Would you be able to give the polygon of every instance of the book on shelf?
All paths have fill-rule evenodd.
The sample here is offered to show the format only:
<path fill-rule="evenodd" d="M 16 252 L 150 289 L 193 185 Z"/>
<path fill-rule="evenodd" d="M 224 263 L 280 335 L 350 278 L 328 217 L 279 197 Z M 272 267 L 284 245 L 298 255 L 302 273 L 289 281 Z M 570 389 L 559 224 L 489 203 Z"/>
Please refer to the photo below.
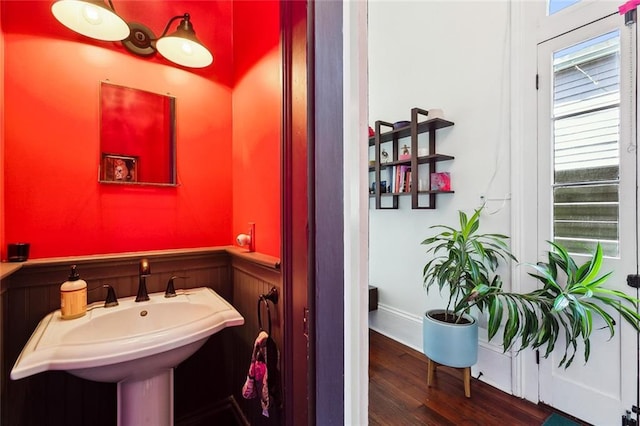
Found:
<path fill-rule="evenodd" d="M 404 193 L 410 191 L 411 167 L 407 165 L 401 165 L 399 166 L 394 166 L 391 171 L 391 192 L 396 193 Z"/>
<path fill-rule="evenodd" d="M 430 180 L 431 186 L 430 184 L 431 191 L 451 191 L 451 187 L 450 174 L 449 172 L 435 172 L 430 174 Z"/>
<path fill-rule="evenodd" d="M 386 178 L 387 184 L 387 192 L 391 192 L 390 193 L 394 192 L 395 188 L 395 184 L 394 180 L 395 176 L 395 167 L 391 167 L 386 169 L 387 175 L 387 180 Z"/>

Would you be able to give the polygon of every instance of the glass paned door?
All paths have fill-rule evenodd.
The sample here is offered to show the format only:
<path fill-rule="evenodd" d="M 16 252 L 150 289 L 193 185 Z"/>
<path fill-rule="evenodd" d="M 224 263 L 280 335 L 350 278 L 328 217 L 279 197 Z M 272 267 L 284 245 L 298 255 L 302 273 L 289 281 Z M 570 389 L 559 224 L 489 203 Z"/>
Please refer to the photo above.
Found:
<path fill-rule="evenodd" d="M 552 15 L 571 6 L 580 2 L 582 0 L 549 0 L 547 6 L 547 11 L 548 15 Z"/>
<path fill-rule="evenodd" d="M 635 272 L 638 258 L 637 247 L 636 171 L 637 163 L 633 137 L 635 133 L 635 30 L 624 26 L 623 19 L 616 14 L 560 35 L 538 45 L 538 155 L 537 159 L 538 189 L 538 251 L 543 261 L 550 239 L 566 246 L 580 265 L 598 242 L 607 252 L 602 271 L 613 271 L 605 286 L 636 296 L 636 292 L 626 285 L 626 275 Z M 635 330 L 615 315 L 617 327 L 615 336 L 611 338 L 594 321 L 589 362 L 585 364 L 582 358 L 583 348 L 578 346 L 576 359 L 569 368 L 557 367 L 564 351 L 558 349 L 547 359 L 540 360 L 538 380 L 540 401 L 592 424 L 603 425 L 620 424 L 621 416 L 637 401 L 637 351 Z M 562 338 L 555 346 L 564 348 Z"/>

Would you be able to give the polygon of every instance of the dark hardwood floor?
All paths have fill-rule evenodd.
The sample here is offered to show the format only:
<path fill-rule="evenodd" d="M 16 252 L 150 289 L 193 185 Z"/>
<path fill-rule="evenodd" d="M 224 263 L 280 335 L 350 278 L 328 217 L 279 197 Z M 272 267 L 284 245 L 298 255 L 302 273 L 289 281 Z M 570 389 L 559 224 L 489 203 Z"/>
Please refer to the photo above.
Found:
<path fill-rule="evenodd" d="M 424 355 L 376 332 L 370 330 L 369 397 L 369 422 L 370 426 L 383 425 L 403 425 L 464 426 L 479 425 L 483 426 L 498 425 L 541 425 L 553 411 L 550 407 L 537 405 L 520 398 L 509 395 L 472 377 L 471 386 L 471 398 L 465 398 L 461 373 L 457 370 L 446 367 L 438 368 L 434 384 L 431 388 L 427 387 L 427 363 Z"/>

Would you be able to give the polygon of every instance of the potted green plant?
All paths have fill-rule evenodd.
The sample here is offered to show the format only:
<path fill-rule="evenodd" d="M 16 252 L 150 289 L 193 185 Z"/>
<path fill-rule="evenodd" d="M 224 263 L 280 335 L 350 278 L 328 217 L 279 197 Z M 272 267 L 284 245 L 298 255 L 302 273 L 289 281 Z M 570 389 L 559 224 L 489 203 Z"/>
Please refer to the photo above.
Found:
<path fill-rule="evenodd" d="M 443 225 L 430 227 L 442 230 L 435 235 L 424 240 L 422 244 L 428 246 L 427 255 L 431 257 L 423 269 L 424 285 L 428 293 L 436 285 L 441 293 L 448 292 L 447 304 L 444 309 L 428 310 L 423 318 L 423 351 L 429 359 L 443 365 L 461 368 L 470 366 L 476 363 L 478 342 L 477 320 L 469 314 L 471 306 L 476 306 L 482 311 L 486 306 L 486 299 L 476 297 L 475 288 L 482 284 L 492 288 L 502 287 L 501 277 L 496 272 L 499 265 L 516 259 L 511 253 L 506 242 L 507 236 L 499 234 L 483 234 L 479 232 L 481 209 L 477 209 L 471 217 L 460 210 L 459 215 L 459 229 Z"/>
<path fill-rule="evenodd" d="M 442 293 L 447 288 L 448 298 L 446 309 L 427 311 L 424 318 L 424 351 L 428 358 L 436 363 L 456 367 L 469 367 L 477 362 L 477 322 L 470 314 L 473 307 L 488 314 L 488 338 L 492 339 L 504 324 L 502 345 L 505 352 L 518 341 L 518 349 L 545 347 L 544 358 L 551 354 L 560 335 L 566 336 L 565 353 L 559 365 L 568 367 L 573 361 L 579 340 L 583 340 L 585 363 L 590 357 L 590 337 L 594 317 L 601 317 L 611 336 L 615 334 L 615 322 L 609 311 L 615 311 L 640 332 L 640 316 L 637 312 L 638 300 L 622 292 L 602 287 L 611 273 L 601 274 L 603 254 L 599 244 L 587 262 L 579 266 L 560 244 L 552 242 L 547 261 L 530 266 L 536 271 L 529 274 L 541 282 L 542 287 L 528 293 L 516 293 L 505 291 L 497 270 L 500 264 L 516 260 L 507 245 L 507 236 L 500 234 L 483 234 L 479 232 L 481 207 L 470 218 L 463 212 L 459 212 L 460 229 L 436 224 L 441 231 L 421 242 L 428 247 L 427 253 L 430 257 L 423 270 L 424 286 L 427 291 L 437 286 Z M 456 347 L 460 338 L 455 338 L 451 344 L 443 340 L 460 324 L 468 328 L 476 327 L 476 332 L 467 333 L 472 341 L 467 344 L 467 350 Z M 459 354 L 469 352 L 464 360 L 458 361 Z"/>

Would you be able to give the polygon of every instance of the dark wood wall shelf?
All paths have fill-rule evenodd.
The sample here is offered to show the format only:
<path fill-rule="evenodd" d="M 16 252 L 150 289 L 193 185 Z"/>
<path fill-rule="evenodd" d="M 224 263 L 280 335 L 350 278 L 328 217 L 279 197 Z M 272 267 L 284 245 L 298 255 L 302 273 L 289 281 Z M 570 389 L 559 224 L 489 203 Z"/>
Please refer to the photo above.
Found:
<path fill-rule="evenodd" d="M 436 195 L 454 193 L 454 191 L 428 190 L 419 190 L 419 165 L 428 164 L 429 174 L 436 172 L 436 163 L 453 160 L 453 156 L 436 153 L 436 136 L 437 130 L 452 126 L 453 122 L 439 118 L 428 119 L 428 110 L 412 107 L 410 125 L 397 129 L 393 129 L 393 124 L 381 120 L 375 121 L 375 135 L 369 138 L 369 146 L 374 146 L 375 158 L 368 171 L 373 172 L 375 185 L 370 194 L 375 199 L 376 209 L 398 209 L 398 196 L 410 195 L 412 200 L 412 209 L 436 209 Z M 379 183 L 383 181 L 380 174 L 390 169 L 396 171 L 401 167 L 406 167 L 405 171 L 410 170 L 410 182 L 408 190 L 389 192 L 387 188 L 382 188 Z M 418 134 L 429 133 L 428 148 L 428 155 L 418 156 Z M 400 151 L 399 140 L 410 137 L 410 159 L 399 159 Z M 391 142 L 391 157 L 382 162 L 382 145 Z M 429 200 L 429 204 L 425 206 L 420 204 L 419 195 L 426 195 Z M 386 202 L 383 206 L 382 200 L 388 197 L 392 197 L 391 206 Z M 419 115 L 427 117 L 425 121 L 419 121 Z M 383 128 L 391 128 L 383 133 Z M 392 187 L 391 182 L 388 187 Z"/>

